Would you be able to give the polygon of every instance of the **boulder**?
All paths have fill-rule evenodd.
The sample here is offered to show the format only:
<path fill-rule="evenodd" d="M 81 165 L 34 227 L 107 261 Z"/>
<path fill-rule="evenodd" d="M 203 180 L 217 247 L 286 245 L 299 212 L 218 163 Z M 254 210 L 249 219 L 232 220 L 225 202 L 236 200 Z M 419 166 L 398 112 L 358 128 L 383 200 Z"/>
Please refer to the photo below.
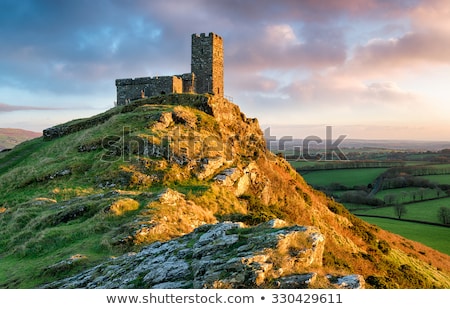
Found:
<path fill-rule="evenodd" d="M 238 222 L 226 222 L 202 225 L 189 234 L 166 242 L 156 242 L 145 247 L 137 254 L 131 253 L 112 259 L 72 277 L 45 285 L 43 288 L 213 288 L 307 288 L 314 284 L 317 277 L 316 273 L 303 271 L 315 265 L 320 266 L 322 262 L 322 255 L 325 239 L 317 228 L 309 226 L 288 225 L 284 220 L 275 219 L 255 227 L 248 227 Z M 350 275 L 338 279 L 334 284 L 339 288 L 362 288 L 362 276 Z M 167 191 L 160 198 L 167 195 Z"/>

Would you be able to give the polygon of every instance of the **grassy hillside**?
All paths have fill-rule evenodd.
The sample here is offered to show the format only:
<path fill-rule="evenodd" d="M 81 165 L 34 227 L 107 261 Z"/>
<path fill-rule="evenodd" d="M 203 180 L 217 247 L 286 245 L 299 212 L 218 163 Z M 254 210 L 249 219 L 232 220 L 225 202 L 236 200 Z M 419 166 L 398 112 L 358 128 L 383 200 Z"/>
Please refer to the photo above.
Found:
<path fill-rule="evenodd" d="M 317 226 L 326 238 L 323 266 L 308 270 L 324 275 L 357 273 L 364 276 L 370 288 L 450 287 L 450 257 L 423 245 L 386 232 L 355 217 L 342 206 L 311 187 L 285 160 L 274 155 L 267 150 L 258 122 L 243 115 L 237 106 L 221 98 L 196 95 L 168 95 L 138 101 L 128 106 L 114 108 L 98 116 L 76 120 L 52 129 L 47 137 L 24 142 L 0 158 L 0 288 L 32 288 L 70 275 L 123 253 L 139 250 L 151 242 L 168 240 L 190 232 L 202 224 L 230 220 L 253 225 L 278 217 L 292 224 Z"/>
<path fill-rule="evenodd" d="M 407 222 L 383 218 L 367 217 L 363 217 L 364 220 L 370 223 L 381 227 L 384 229 L 403 236 L 403 237 L 416 240 L 431 247 L 435 248 L 444 253 L 450 256 L 450 249 L 448 241 L 450 238 L 450 229 L 446 227 Z M 435 236 L 439 234 L 439 238 Z"/>

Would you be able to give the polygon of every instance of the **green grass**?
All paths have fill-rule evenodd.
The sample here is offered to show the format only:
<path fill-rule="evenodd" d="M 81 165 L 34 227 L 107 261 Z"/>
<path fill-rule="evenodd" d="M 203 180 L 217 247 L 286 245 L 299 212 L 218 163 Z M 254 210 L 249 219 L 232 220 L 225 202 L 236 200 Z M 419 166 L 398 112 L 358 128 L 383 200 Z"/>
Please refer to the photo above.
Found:
<path fill-rule="evenodd" d="M 42 138 L 36 138 L 29 141 L 24 142 L 15 147 L 12 151 L 4 152 L 0 157 L 0 175 L 17 166 L 23 162 L 35 152 L 39 150 L 44 144 L 42 141 Z"/>
<path fill-rule="evenodd" d="M 311 167 L 316 166 L 322 164 L 324 164 L 320 162 L 322 161 L 309 161 L 303 160 L 299 161 L 289 161 L 289 162 L 293 168 L 298 168 Z"/>
<path fill-rule="evenodd" d="M 450 197 L 445 198 L 413 203 L 405 205 L 407 212 L 402 217 L 402 219 L 416 220 L 429 222 L 436 223 L 441 223 L 437 216 L 439 208 L 443 206 L 450 207 Z M 362 209 L 355 211 L 360 214 L 374 215 L 381 216 L 385 216 L 395 218 L 396 216 L 393 206 L 385 207 L 368 207 L 366 206 Z M 352 205 L 352 206 L 356 208 L 356 205 Z"/>
<path fill-rule="evenodd" d="M 431 199 L 438 198 L 442 198 L 446 194 L 439 189 L 426 188 L 408 187 L 403 188 L 399 188 L 384 190 L 379 191 L 375 196 L 383 201 L 387 195 L 392 195 L 397 197 L 397 201 L 400 203 L 421 202 L 421 201 Z"/>
<path fill-rule="evenodd" d="M 164 134 L 164 130 L 153 130 L 151 125 L 159 119 L 162 112 L 171 112 L 175 106 L 165 105 L 141 105 L 128 112 L 112 111 L 108 119 L 91 127 L 48 141 L 39 138 L 22 143 L 9 152 L 2 153 L 0 159 L 0 288 L 32 288 L 82 270 L 114 255 L 119 255 L 130 250 L 136 250 L 140 244 L 135 244 L 130 238 L 140 227 L 141 221 L 147 222 L 153 219 L 147 208 L 163 187 L 172 187 L 193 197 L 203 194 L 210 186 L 207 181 L 186 181 L 168 164 L 159 157 L 151 158 L 128 151 L 124 157 L 125 147 L 136 147 L 130 143 L 138 138 L 148 138 Z M 116 200 L 127 197 L 139 202 L 139 208 L 120 215 L 113 215 L 109 208 Z M 111 161 L 101 160 L 108 150 L 103 147 L 103 138 L 113 135 L 119 139 L 120 154 L 112 157 Z M 48 271 L 48 267 L 66 260 L 77 253 L 87 257 L 83 262 L 60 271 Z M 211 115 L 195 110 L 199 129 L 213 131 L 208 126 L 215 123 Z M 141 177 L 164 174 L 173 176 L 173 179 L 164 179 L 159 182 L 141 183 Z M 73 125 L 84 127 L 83 121 L 90 123 L 92 119 L 71 121 Z M 70 169 L 70 173 L 58 177 L 57 172 Z M 115 183 L 114 187 L 101 187 L 106 181 Z M 130 132 L 124 137 L 124 128 Z M 81 145 L 88 151 L 79 151 Z M 120 190 L 137 190 L 116 193 Z"/>
<path fill-rule="evenodd" d="M 424 178 L 432 182 L 432 183 L 441 184 L 450 184 L 450 174 L 445 174 L 447 175 L 436 175 L 420 176 L 420 178 Z"/>
<path fill-rule="evenodd" d="M 333 183 L 339 183 L 343 185 L 348 187 L 359 186 L 366 186 L 371 183 L 381 174 L 387 169 L 385 168 L 362 168 L 360 169 L 345 169 L 329 170 L 311 171 L 306 173 L 302 173 L 303 178 L 310 184 L 314 186 L 325 186 L 329 185 Z"/>
<path fill-rule="evenodd" d="M 439 169 L 448 169 L 450 168 L 450 164 L 447 163 L 443 164 L 436 164 L 432 163 L 434 164 L 427 165 L 427 167 L 431 167 Z"/>
<path fill-rule="evenodd" d="M 68 203 L 64 203 L 24 207 L 12 212 L 3 213 L 0 217 L 0 225 L 2 229 L 0 233 L 0 287 L 16 288 L 30 288 L 43 284 L 49 280 L 54 280 L 82 270 L 82 267 L 91 266 L 110 256 L 122 254 L 124 248 L 113 244 L 118 240 L 126 235 L 126 228 L 130 221 L 135 218 L 139 210 L 133 210 L 119 216 L 113 214 L 105 210 L 117 199 L 122 197 L 98 198 L 94 197 L 78 198 Z M 77 253 L 83 255 L 88 258 L 79 265 L 74 265 L 56 273 L 47 273 L 48 266 L 66 260 Z M 141 207 L 147 205 L 149 199 L 131 196 L 137 200 L 141 200 Z"/>
<path fill-rule="evenodd" d="M 424 161 L 417 161 L 414 160 L 410 161 L 405 161 L 405 166 L 412 166 L 423 165 L 424 163 Z"/>
<path fill-rule="evenodd" d="M 360 217 L 365 221 L 378 226 L 383 229 L 402 236 L 409 239 L 417 241 L 448 255 L 450 255 L 450 228 L 430 225 L 398 221 L 389 219 L 365 217 Z"/>

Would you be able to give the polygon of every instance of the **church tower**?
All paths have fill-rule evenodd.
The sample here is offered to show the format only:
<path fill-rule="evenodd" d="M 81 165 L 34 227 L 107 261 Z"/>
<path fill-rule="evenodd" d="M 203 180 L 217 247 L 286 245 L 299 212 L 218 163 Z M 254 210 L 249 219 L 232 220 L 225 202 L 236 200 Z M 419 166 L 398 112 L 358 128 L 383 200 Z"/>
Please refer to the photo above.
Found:
<path fill-rule="evenodd" d="M 213 33 L 209 33 L 209 35 L 201 34 L 194 34 L 192 36 L 191 72 L 195 75 L 195 92 L 200 94 L 203 93 L 209 93 L 220 96 L 224 96 L 224 77 L 223 72 L 224 68 L 223 51 L 223 41 L 221 37 Z"/>

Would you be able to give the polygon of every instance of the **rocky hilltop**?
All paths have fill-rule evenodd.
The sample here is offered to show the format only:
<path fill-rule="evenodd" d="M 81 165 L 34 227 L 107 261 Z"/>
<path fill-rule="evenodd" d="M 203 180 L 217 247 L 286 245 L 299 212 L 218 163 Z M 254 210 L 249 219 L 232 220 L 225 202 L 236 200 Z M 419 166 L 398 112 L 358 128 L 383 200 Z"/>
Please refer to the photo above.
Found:
<path fill-rule="evenodd" d="M 93 288 L 347 288 L 450 288 L 450 257 L 446 255 L 368 224 L 349 213 L 343 206 L 310 187 L 286 161 L 268 151 L 257 120 L 246 117 L 237 106 L 223 98 L 206 95 L 174 94 L 139 100 L 87 119 L 79 119 L 44 130 L 44 138 L 30 141 L 13 150 L 0 160 L 0 237 L 0 275 L 0 287 Z M 7 165 L 8 158 L 16 158 L 16 163 Z"/>

